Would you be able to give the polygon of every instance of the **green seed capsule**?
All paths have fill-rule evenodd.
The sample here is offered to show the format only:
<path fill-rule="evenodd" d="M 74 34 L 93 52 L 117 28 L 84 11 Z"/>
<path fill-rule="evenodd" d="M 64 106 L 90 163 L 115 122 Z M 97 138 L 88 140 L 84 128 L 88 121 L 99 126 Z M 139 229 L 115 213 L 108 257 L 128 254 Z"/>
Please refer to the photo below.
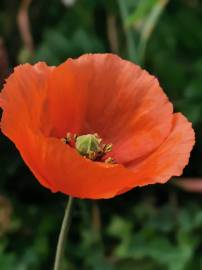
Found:
<path fill-rule="evenodd" d="M 94 157 L 95 156 L 102 151 L 101 147 L 100 146 L 100 138 L 95 135 L 90 134 L 79 136 L 76 138 L 75 145 L 75 146 L 78 152 L 82 155 L 87 157 L 92 156 L 92 153 L 95 153 Z"/>

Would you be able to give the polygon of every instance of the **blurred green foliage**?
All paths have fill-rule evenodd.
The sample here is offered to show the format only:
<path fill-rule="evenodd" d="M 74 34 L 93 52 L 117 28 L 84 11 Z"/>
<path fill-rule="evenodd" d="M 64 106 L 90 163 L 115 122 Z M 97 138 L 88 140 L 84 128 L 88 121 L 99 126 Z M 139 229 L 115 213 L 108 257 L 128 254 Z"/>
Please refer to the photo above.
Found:
<path fill-rule="evenodd" d="M 4 41 L 5 49 L 7 53 L 9 70 L 19 63 L 26 62 L 46 61 L 51 65 L 57 65 L 69 57 L 75 57 L 87 52 L 115 52 L 124 57 L 140 64 L 158 77 L 162 86 L 174 104 L 177 111 L 182 111 L 193 123 L 197 133 L 198 142 L 193 153 L 190 164 L 185 171 L 185 176 L 202 176 L 201 164 L 202 150 L 200 130 L 202 122 L 202 36 L 201 32 L 202 22 L 202 2 L 198 0 L 173 0 L 169 2 L 161 0 L 108 0 L 72 0 L 32 1 L 29 10 L 29 14 L 34 50 L 31 54 L 23 39 L 16 22 L 17 14 L 20 8 L 20 0 L 1 0 L 0 5 L 0 38 Z M 198 270 L 202 269 L 202 222 L 201 195 L 186 194 L 170 184 L 162 186 L 148 187 L 134 190 L 113 200 L 99 201 L 97 205 L 89 201 L 77 201 L 67 248 L 64 269 L 74 270 L 78 269 L 91 270 Z M 60 194 L 54 195 L 40 186 L 26 167 L 12 144 L 1 135 L 0 140 L 0 196 L 7 199 L 0 200 L 0 270 L 25 270 L 52 269 L 55 249 L 66 197 Z"/>

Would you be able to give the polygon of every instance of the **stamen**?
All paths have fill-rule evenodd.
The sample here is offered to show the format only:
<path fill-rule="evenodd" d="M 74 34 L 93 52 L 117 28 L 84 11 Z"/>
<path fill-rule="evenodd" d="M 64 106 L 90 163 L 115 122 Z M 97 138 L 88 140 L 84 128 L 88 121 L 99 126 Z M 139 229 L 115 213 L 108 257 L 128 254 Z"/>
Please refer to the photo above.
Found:
<path fill-rule="evenodd" d="M 67 133 L 65 138 L 62 138 L 61 141 L 66 144 L 69 144 L 71 141 L 71 133 Z"/>
<path fill-rule="evenodd" d="M 114 159 L 112 157 L 108 157 L 105 161 L 105 163 L 111 164 L 115 164 L 116 163 Z"/>
<path fill-rule="evenodd" d="M 108 152 L 112 151 L 112 144 L 105 144 L 103 149 L 104 153 L 108 153 Z"/>

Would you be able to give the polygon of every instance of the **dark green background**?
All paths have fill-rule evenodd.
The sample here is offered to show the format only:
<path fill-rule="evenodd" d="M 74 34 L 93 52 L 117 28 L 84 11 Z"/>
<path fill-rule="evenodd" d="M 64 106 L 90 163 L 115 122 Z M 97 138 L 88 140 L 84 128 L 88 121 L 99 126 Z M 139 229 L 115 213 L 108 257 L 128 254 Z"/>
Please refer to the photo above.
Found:
<path fill-rule="evenodd" d="M 162 86 L 173 103 L 176 111 L 181 111 L 192 121 L 196 132 L 197 142 L 188 165 L 184 172 L 184 177 L 202 177 L 202 145 L 201 140 L 202 118 L 202 2 L 198 0 L 172 0 L 165 6 L 155 24 L 151 17 L 164 1 L 150 0 L 110 0 L 76 0 L 71 6 L 65 5 L 59 0 L 32 1 L 29 10 L 29 16 L 34 47 L 33 55 L 26 47 L 16 22 L 16 17 L 20 8 L 20 0 L 0 0 L 0 40 L 4 42 L 5 51 L 0 57 L 0 74 L 2 79 L 19 63 L 44 60 L 51 65 L 57 65 L 69 57 L 75 57 L 88 52 L 115 52 L 125 58 L 136 62 L 158 77 Z M 64 269 L 73 270 L 79 269 L 92 270 L 202 270 L 202 194 L 185 192 L 171 183 L 138 188 L 111 200 L 89 201 L 76 201 L 71 232 L 67 246 Z M 57 238 L 67 198 L 61 194 L 54 194 L 40 186 L 23 162 L 13 144 L 1 135 L 0 142 L 0 270 L 44 270 L 52 269 Z M 145 44 L 141 38 L 145 23 L 154 27 Z M 110 35 L 117 33 L 117 41 L 110 42 Z M 142 44 L 146 46 L 142 52 Z"/>

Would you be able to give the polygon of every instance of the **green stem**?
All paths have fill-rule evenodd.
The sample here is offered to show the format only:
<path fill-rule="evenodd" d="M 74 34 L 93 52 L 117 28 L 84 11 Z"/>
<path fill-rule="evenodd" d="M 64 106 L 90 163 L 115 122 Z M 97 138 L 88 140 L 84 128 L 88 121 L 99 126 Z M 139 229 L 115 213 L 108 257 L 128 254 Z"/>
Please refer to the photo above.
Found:
<path fill-rule="evenodd" d="M 66 237 L 69 230 L 70 225 L 71 221 L 71 216 L 73 201 L 73 197 L 69 197 L 69 199 L 66 207 L 64 216 L 60 232 L 57 245 L 55 260 L 54 265 L 54 270 L 61 270 L 61 266 L 63 262 L 64 249 Z"/>
<path fill-rule="evenodd" d="M 126 28 L 125 23 L 128 17 L 128 12 L 125 0 L 118 0 L 119 7 L 120 11 L 120 14 L 122 19 L 123 27 L 125 34 L 126 38 L 127 48 L 128 52 L 129 60 L 133 61 L 137 63 L 138 61 L 138 59 L 136 51 L 136 47 L 134 38 L 132 30 L 130 28 Z"/>

